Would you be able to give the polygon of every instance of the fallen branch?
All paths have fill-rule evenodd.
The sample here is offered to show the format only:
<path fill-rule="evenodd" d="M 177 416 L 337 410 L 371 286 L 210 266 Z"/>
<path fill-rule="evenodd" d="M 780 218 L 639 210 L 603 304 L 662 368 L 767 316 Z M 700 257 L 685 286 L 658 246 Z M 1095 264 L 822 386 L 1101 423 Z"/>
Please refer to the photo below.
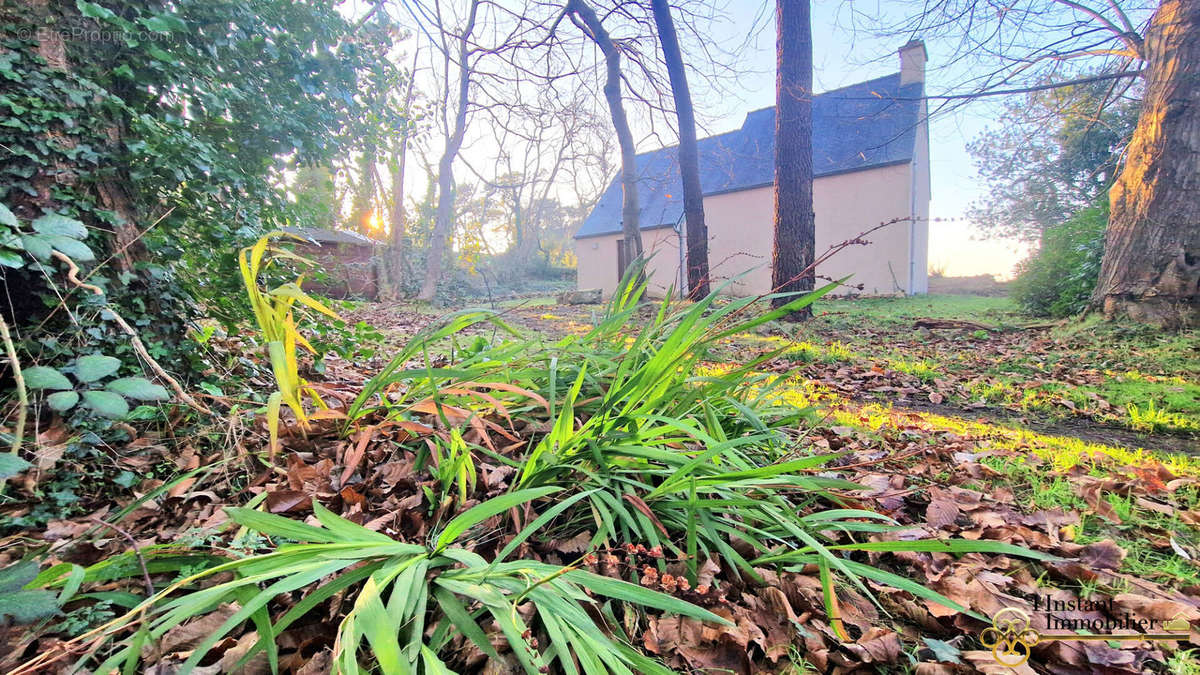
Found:
<path fill-rule="evenodd" d="M 130 338 L 133 348 L 159 378 L 168 383 L 180 401 L 197 411 L 209 416 L 215 415 L 212 410 L 197 401 L 185 391 L 178 381 L 171 377 L 149 353 L 136 330 L 125 321 L 112 307 L 106 303 L 106 308 L 111 315 L 113 320 Z M 97 295 L 104 295 L 103 289 L 78 279 L 79 268 L 77 264 L 68 256 L 57 250 L 52 252 L 53 257 L 61 261 L 68 266 L 67 277 L 76 287 L 88 290 Z"/>
<path fill-rule="evenodd" d="M 137 542 L 130 533 L 116 525 L 105 521 L 93 516 L 89 519 L 97 524 L 111 529 L 123 537 L 130 545 L 140 565 L 147 594 L 147 598 L 153 597 L 155 593 L 155 589 L 148 570 L 145 559 L 139 547 Z"/>
<path fill-rule="evenodd" d="M 27 417 L 28 397 L 24 379 L 20 365 L 7 323 L 0 316 L 0 336 L 3 340 L 12 371 L 18 398 L 19 408 L 10 451 L 15 455 L 19 450 L 23 440 L 23 435 Z"/>
<path fill-rule="evenodd" d="M 984 330 L 989 331 L 995 328 L 975 322 L 965 320 L 930 318 L 922 318 L 914 321 L 914 328 Z"/>

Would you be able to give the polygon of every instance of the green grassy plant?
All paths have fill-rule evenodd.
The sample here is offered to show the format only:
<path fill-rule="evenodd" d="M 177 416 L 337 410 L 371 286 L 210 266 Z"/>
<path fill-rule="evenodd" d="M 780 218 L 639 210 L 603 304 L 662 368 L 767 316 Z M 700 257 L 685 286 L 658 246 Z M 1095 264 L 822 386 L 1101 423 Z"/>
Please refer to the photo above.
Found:
<path fill-rule="evenodd" d="M 873 599 L 868 583 L 891 586 L 966 613 L 967 608 L 883 566 L 888 552 L 998 553 L 1039 558 L 1048 557 L 998 541 L 891 539 L 901 524 L 874 512 L 844 507 L 837 491 L 860 489 L 858 484 L 820 473 L 839 454 L 815 453 L 799 441 L 811 411 L 795 406 L 790 376 L 754 372 L 789 347 L 786 343 L 744 364 L 712 369 L 704 363 L 720 343 L 812 302 L 829 289 L 792 298 L 780 309 L 763 312 L 752 297 L 718 302 L 716 293 L 694 303 L 641 304 L 645 287 L 635 267 L 588 333 L 554 342 L 474 340 L 467 349 L 458 349 L 453 338 L 463 329 L 486 321 L 506 329 L 493 312 L 471 310 L 453 314 L 419 334 L 367 383 L 346 412 L 345 432 L 384 419 L 413 424 L 413 414 L 436 416 L 442 428 L 424 466 L 439 487 L 450 519 L 424 541 L 398 541 L 342 519 L 313 502 L 319 528 L 245 507 L 227 509 L 232 521 L 243 528 L 229 548 L 252 547 L 253 554 L 235 560 L 203 548 L 181 560 L 178 549 L 143 550 L 155 572 L 187 569 L 190 573 L 123 615 L 78 638 L 103 656 L 83 662 L 97 672 L 138 670 L 143 648 L 176 626 L 235 601 L 240 608 L 188 656 L 183 672 L 199 664 L 216 643 L 249 627 L 258 639 L 244 660 L 264 652 L 273 670 L 279 661 L 277 636 L 340 592 L 348 603 L 340 616 L 334 658 L 336 672 L 446 672 L 457 645 L 466 640 L 491 657 L 496 652 L 484 624 L 495 621 L 519 666 L 531 674 L 552 668 L 568 673 L 654 673 L 667 671 L 631 646 L 616 622 L 588 610 L 596 595 L 638 607 L 721 621 L 709 612 L 626 581 L 533 560 L 508 560 L 526 542 L 537 551 L 557 541 L 589 534 L 589 552 L 640 543 L 686 563 L 688 581 L 697 583 L 699 561 L 716 558 L 749 583 L 763 582 L 756 569 L 819 570 L 829 621 L 845 640 L 835 586 L 846 583 Z M 476 493 L 476 454 L 513 467 L 510 491 L 455 515 L 451 495 L 461 510 Z M 507 435 L 517 419 L 540 430 L 524 436 L 525 445 L 501 454 L 491 446 L 491 435 Z M 137 574 L 136 566 L 103 562 L 87 571 L 86 582 Z M 534 647 L 517 605 L 529 602 L 550 643 Z M 451 359 L 446 365 L 431 358 L 448 343 Z M 508 540 L 468 550 L 460 541 Z M 528 514 L 519 531 L 508 517 L 515 510 Z M 281 609 L 271 601 L 292 594 Z"/>
<path fill-rule="evenodd" d="M 315 354 L 315 350 L 297 329 L 293 309 L 297 303 L 338 320 L 336 314 L 300 289 L 302 278 L 283 284 L 265 293 L 259 286 L 260 274 L 277 260 L 287 260 L 303 265 L 312 265 L 312 262 L 272 243 L 276 239 L 292 236 L 279 230 L 262 236 L 253 246 L 242 249 L 238 257 L 243 283 L 255 318 L 267 347 L 269 358 L 278 389 L 268 407 L 269 422 L 273 439 L 277 435 L 279 399 L 291 409 L 303 429 L 307 421 L 302 399 L 307 396 L 320 407 L 325 407 L 319 396 L 299 375 L 297 349 L 302 347 Z"/>
<path fill-rule="evenodd" d="M 314 504 L 318 527 L 246 508 L 228 508 L 232 521 L 260 535 L 294 541 L 271 552 L 222 562 L 181 580 L 79 639 L 96 642 L 123 631 L 136 630 L 96 668 L 96 672 L 139 672 L 143 649 L 186 621 L 209 614 L 225 603 L 238 603 L 239 609 L 203 639 L 176 672 L 191 672 L 222 639 L 246 623 L 259 637 L 238 665 L 265 651 L 272 672 L 279 670 L 276 636 L 336 593 L 355 586 L 358 591 L 352 606 L 340 622 L 334 653 L 334 673 L 361 673 L 371 671 L 359 662 L 363 650 L 384 673 L 449 672 L 438 653 L 456 636 L 463 636 L 491 658 L 499 658 L 481 623 L 496 621 L 521 665 L 530 673 L 541 672 L 555 661 L 564 672 L 578 673 L 576 657 L 586 673 L 670 673 L 620 639 L 599 632 L 584 606 L 596 603 L 587 593 L 718 623 L 724 619 L 684 601 L 636 585 L 577 569 L 524 560 L 503 562 L 532 532 L 520 532 L 492 562 L 454 544 L 479 523 L 511 508 L 558 491 L 555 487 L 514 492 L 481 503 L 452 519 L 426 544 L 402 543 L 341 518 Z M 530 601 L 553 643 L 542 653 L 530 645 L 528 628 L 515 607 Z M 303 599 L 273 618 L 267 606 L 277 595 L 309 589 Z M 101 578 L 103 569 L 88 569 L 93 579 Z"/>

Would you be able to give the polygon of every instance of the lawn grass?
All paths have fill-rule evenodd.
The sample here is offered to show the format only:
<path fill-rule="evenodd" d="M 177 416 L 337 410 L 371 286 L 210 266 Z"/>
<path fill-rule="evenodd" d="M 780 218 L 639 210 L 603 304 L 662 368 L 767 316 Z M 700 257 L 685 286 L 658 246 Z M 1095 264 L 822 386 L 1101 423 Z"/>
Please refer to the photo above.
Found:
<path fill-rule="evenodd" d="M 760 337 L 741 336 L 746 341 L 769 339 L 773 345 L 790 347 L 784 357 L 797 364 L 842 363 L 880 367 L 912 376 L 929 386 L 942 377 L 957 384 L 958 403 L 1005 407 L 1018 414 L 1032 414 L 1055 423 L 1077 416 L 1142 433 L 1199 434 L 1200 421 L 1200 330 L 1168 333 L 1133 324 L 1103 322 L 1097 317 L 1046 327 L 1019 313 L 1008 297 L 940 296 L 888 298 L 836 299 L 818 302 L 813 320 L 800 324 L 771 324 Z M 913 326 L 918 318 L 957 319 L 989 326 L 988 330 L 929 330 Z"/>
<path fill-rule="evenodd" d="M 1018 314 L 1016 306 L 1008 297 L 991 297 L 956 295 L 923 295 L 916 296 L 821 300 L 814 306 L 814 315 L 817 321 L 835 326 L 845 323 L 856 323 L 866 320 L 880 326 L 910 324 L 916 318 L 958 319 L 988 324 L 1004 324 L 1029 323 L 1029 319 Z"/>

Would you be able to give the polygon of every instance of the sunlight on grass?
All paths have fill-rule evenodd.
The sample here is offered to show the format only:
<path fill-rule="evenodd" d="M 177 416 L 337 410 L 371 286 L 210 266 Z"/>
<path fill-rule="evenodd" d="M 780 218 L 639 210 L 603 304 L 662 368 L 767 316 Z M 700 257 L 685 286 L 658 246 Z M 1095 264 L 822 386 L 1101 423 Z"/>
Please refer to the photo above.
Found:
<path fill-rule="evenodd" d="M 911 375 L 918 378 L 923 382 L 931 382 L 936 378 L 938 370 L 936 363 L 928 359 L 921 359 L 917 360 L 909 359 L 893 359 L 888 362 L 889 367 L 893 370 Z"/>
<path fill-rule="evenodd" d="M 775 391 L 781 401 L 802 407 L 818 404 L 830 407 L 829 416 L 838 424 L 878 431 L 885 427 L 911 427 L 915 425 L 929 431 L 949 432 L 978 439 L 981 450 L 1018 451 L 1029 452 L 1046 461 L 1057 471 L 1065 471 L 1076 466 L 1090 467 L 1098 461 L 1111 461 L 1121 465 L 1133 466 L 1159 462 L 1176 474 L 1200 474 L 1200 458 L 1113 446 L 1065 436 L 1050 435 L 1016 427 L 924 412 L 903 412 L 877 404 L 858 406 L 819 383 L 799 378 L 794 378 Z"/>
<path fill-rule="evenodd" d="M 857 320 L 864 318 L 886 322 L 908 321 L 915 317 L 926 317 L 992 321 L 1015 315 L 1017 309 L 1010 298 L 957 295 L 924 295 L 918 296 L 823 300 L 815 304 L 814 313 L 824 320 L 836 321 L 840 319 Z"/>

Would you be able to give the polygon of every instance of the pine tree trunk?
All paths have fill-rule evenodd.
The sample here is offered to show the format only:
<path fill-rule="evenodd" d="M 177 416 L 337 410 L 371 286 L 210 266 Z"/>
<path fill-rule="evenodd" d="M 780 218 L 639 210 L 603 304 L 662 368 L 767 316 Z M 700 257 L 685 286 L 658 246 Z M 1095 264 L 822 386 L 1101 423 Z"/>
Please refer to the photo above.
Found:
<path fill-rule="evenodd" d="M 1110 192 L 1111 212 L 1106 234 L 1106 250 L 1093 302 L 1109 318 L 1122 317 L 1168 327 L 1200 325 L 1200 0 L 1163 0 L 1152 19 L 1144 42 L 1146 89 L 1138 124 L 1127 151 L 1127 162 Z"/>
<path fill-rule="evenodd" d="M 582 20 L 590 35 L 605 57 L 606 65 L 606 80 L 603 90 L 617 136 L 621 154 L 623 199 L 622 220 L 624 255 L 622 259 L 630 263 L 642 257 L 643 247 L 640 235 L 636 164 L 636 153 L 632 133 L 625 113 L 621 96 L 620 53 L 593 9 L 582 0 L 569 0 L 567 8 Z"/>
<path fill-rule="evenodd" d="M 775 231 L 772 261 L 772 286 L 780 292 L 811 291 L 814 286 L 814 274 L 805 270 L 813 263 L 815 251 L 815 220 L 813 205 L 812 122 L 811 110 L 812 88 L 812 50 L 809 0 L 777 0 L 777 99 L 775 141 Z M 800 320 L 811 317 L 811 307 L 789 315 L 789 320 Z M 786 303 L 790 298 L 778 298 L 773 303 L 778 306 Z"/>
<path fill-rule="evenodd" d="M 651 0 L 651 5 L 662 48 L 677 113 L 679 132 L 678 159 L 682 183 L 686 232 L 688 297 L 696 300 L 709 294 L 708 236 L 705 222 L 693 104 L 668 0 Z"/>

